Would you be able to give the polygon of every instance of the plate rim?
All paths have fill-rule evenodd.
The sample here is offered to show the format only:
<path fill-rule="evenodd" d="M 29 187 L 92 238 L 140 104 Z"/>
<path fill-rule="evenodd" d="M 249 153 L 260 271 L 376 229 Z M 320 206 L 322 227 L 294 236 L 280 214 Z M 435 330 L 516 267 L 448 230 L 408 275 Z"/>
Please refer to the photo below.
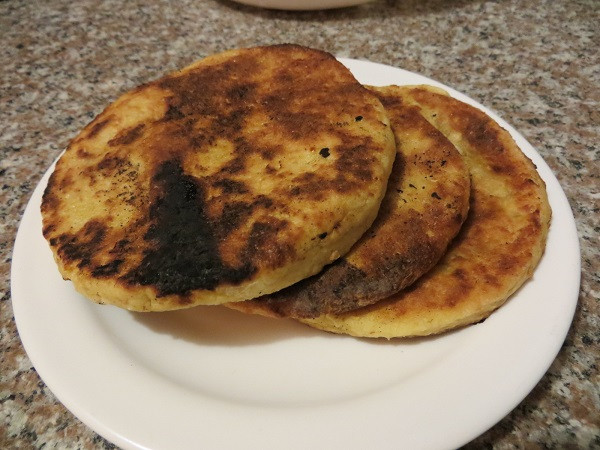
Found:
<path fill-rule="evenodd" d="M 252 7 L 286 11 L 313 11 L 334 9 L 351 7 L 373 2 L 375 0 L 304 0 L 303 2 L 295 1 L 290 2 L 285 0 L 232 0 L 241 4 Z"/>

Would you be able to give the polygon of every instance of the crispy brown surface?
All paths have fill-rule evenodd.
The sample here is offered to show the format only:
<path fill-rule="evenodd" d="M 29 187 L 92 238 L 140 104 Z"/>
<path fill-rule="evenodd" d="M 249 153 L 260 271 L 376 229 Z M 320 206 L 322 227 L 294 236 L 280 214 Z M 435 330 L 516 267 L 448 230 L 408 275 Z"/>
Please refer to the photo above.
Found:
<path fill-rule="evenodd" d="M 227 305 L 235 309 L 246 312 L 280 317 L 313 318 L 323 314 L 340 314 L 381 300 L 409 285 L 431 268 L 442 257 L 449 243 L 458 232 L 467 214 L 469 203 L 470 184 L 468 170 L 456 148 L 436 129 L 420 115 L 418 108 L 404 104 L 395 87 L 373 88 L 387 110 L 396 137 L 397 154 L 386 194 L 374 224 L 345 257 L 341 258 L 318 274 L 272 294 L 246 302 Z"/>
<path fill-rule="evenodd" d="M 312 326 L 334 332 L 369 337 L 395 337 L 433 334 L 480 321 L 496 309 L 531 276 L 544 250 L 551 215 L 544 184 L 531 161 L 522 153 L 508 133 L 481 111 L 428 87 L 405 87 L 400 90 L 405 102 L 417 105 L 423 115 L 452 141 L 462 153 L 471 171 L 472 183 L 471 206 L 469 215 L 456 239 L 445 256 L 436 267 L 410 287 L 377 304 L 343 315 L 325 315 L 305 322 Z"/>
<path fill-rule="evenodd" d="M 113 103 L 75 138 L 57 164 L 43 198 L 44 236 L 48 239 L 64 277 L 72 280 L 77 288 L 92 299 L 138 310 L 170 309 L 202 303 L 242 300 L 281 288 L 315 272 L 348 249 L 372 222 L 386 186 L 394 155 L 393 136 L 380 102 L 354 79 L 350 72 L 327 53 L 291 45 L 236 50 L 206 58 L 180 71 L 132 90 Z"/>

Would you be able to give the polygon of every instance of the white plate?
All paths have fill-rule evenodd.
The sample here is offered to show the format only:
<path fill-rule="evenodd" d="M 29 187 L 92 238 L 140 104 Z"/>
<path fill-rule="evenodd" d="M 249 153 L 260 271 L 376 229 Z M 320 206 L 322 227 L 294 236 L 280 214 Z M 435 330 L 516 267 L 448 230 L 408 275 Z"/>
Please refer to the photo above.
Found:
<path fill-rule="evenodd" d="M 263 8 L 283 10 L 303 11 L 328 9 L 348 7 L 370 2 L 371 0 L 234 0 L 240 3 L 251 6 Z"/>
<path fill-rule="evenodd" d="M 429 83 L 445 88 L 454 96 L 481 108 L 511 132 L 525 153 L 534 161 L 547 185 L 553 219 L 544 256 L 533 277 L 510 301 L 483 323 L 437 337 L 410 340 L 374 341 L 327 334 L 290 321 L 248 316 L 219 307 L 200 307 L 192 310 L 155 314 L 130 313 L 113 307 L 96 305 L 77 294 L 69 282 L 62 281 L 41 233 L 40 201 L 48 172 L 37 187 L 26 210 L 16 239 L 12 268 L 12 300 L 17 325 L 24 347 L 43 380 L 66 407 L 100 435 L 124 448 L 178 449 L 185 448 L 304 449 L 311 448 L 344 449 L 386 448 L 437 449 L 457 447 L 474 438 L 499 421 L 527 395 L 551 365 L 568 331 L 578 298 L 580 266 L 579 246 L 573 216 L 563 191 L 547 165 L 525 139 L 493 113 L 459 93 L 427 78 L 399 69 L 373 63 L 343 59 L 361 82 L 375 85 Z"/>

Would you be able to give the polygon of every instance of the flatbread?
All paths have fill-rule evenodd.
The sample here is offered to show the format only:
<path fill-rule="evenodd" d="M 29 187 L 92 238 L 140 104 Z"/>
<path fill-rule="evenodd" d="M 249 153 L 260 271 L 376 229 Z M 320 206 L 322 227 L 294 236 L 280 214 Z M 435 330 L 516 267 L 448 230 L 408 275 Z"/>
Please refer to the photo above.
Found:
<path fill-rule="evenodd" d="M 395 87 L 373 88 L 386 109 L 396 137 L 397 153 L 386 195 L 374 224 L 346 255 L 327 267 L 317 275 L 301 281 L 285 289 L 247 302 L 226 305 L 244 312 L 278 317 L 313 318 L 325 314 L 339 314 L 371 304 L 390 296 L 410 284 L 433 267 L 445 252 L 448 245 L 458 232 L 467 214 L 469 203 L 470 183 L 468 170 L 456 148 L 436 129 L 420 115 L 418 108 L 404 104 Z"/>
<path fill-rule="evenodd" d="M 482 111 L 450 97 L 440 90 L 426 86 L 398 88 L 403 101 L 418 106 L 423 116 L 448 137 L 461 152 L 470 169 L 472 184 L 470 212 L 458 236 L 440 263 L 410 287 L 374 305 L 342 315 L 325 315 L 302 321 L 318 329 L 357 336 L 386 338 L 430 335 L 481 321 L 499 307 L 531 276 L 543 253 L 551 217 L 545 186 L 534 165 L 521 151 L 508 133 Z"/>
<path fill-rule="evenodd" d="M 57 164 L 42 199 L 43 229 L 63 277 L 72 281 L 76 289 L 93 301 L 116 305 L 130 310 L 155 311 L 244 300 L 283 288 L 315 273 L 347 251 L 372 224 L 382 200 L 395 155 L 395 141 L 381 101 L 356 81 L 352 74 L 329 53 L 293 45 L 281 45 L 236 50 L 210 56 L 184 69 L 130 91 L 111 104 L 72 141 Z"/>

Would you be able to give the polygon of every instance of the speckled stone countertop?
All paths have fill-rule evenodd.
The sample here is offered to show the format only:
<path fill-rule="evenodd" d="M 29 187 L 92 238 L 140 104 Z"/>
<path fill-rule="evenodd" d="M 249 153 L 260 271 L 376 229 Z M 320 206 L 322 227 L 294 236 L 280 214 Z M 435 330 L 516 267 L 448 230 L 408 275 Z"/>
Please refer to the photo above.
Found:
<path fill-rule="evenodd" d="M 10 271 L 12 248 L 18 224 L 31 193 L 44 172 L 76 132 L 122 91 L 210 54 L 231 48 L 274 43 L 293 42 L 327 50 L 337 55 L 385 63 L 429 76 L 457 89 L 499 113 L 532 143 L 555 173 L 569 199 L 576 220 L 582 252 L 582 278 L 578 308 L 566 342 L 546 375 L 520 405 L 501 421 L 466 448 L 600 448 L 600 322 L 600 210 L 600 3 L 596 0 L 387 0 L 347 9 L 299 13 L 263 10 L 218 0 L 70 1 L 52 0 L 37 2 L 6 0 L 0 4 L 0 448 L 113 448 L 112 444 L 95 434 L 63 407 L 37 375 L 22 346 L 15 326 L 10 295 Z"/>

